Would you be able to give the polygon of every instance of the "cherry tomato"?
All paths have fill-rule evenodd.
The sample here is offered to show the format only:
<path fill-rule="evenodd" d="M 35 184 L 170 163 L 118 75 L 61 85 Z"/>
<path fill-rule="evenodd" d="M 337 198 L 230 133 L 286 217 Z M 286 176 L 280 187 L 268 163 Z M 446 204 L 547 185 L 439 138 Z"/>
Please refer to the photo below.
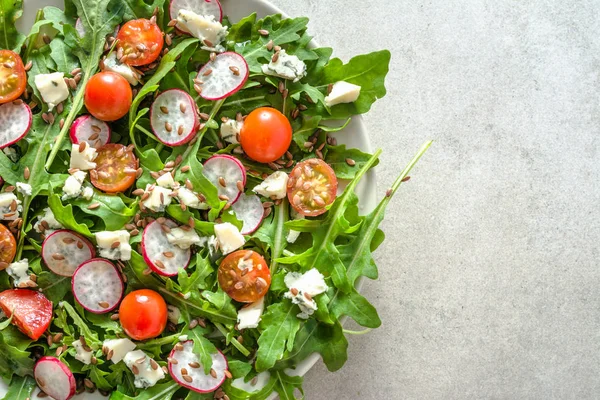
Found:
<path fill-rule="evenodd" d="M 291 172 L 288 182 L 287 196 L 291 204 L 298 213 L 307 216 L 317 216 L 326 212 L 326 207 L 332 203 L 336 198 L 338 182 L 334 171 L 325 161 L 314 158 L 298 163 Z"/>
<path fill-rule="evenodd" d="M 20 331 L 34 340 L 39 339 L 49 326 L 52 318 L 52 303 L 41 293 L 37 291 L 26 289 L 9 289 L 0 293 L 0 307 L 5 314 L 10 317 L 14 311 L 12 323 L 17 326 Z"/>
<path fill-rule="evenodd" d="M 122 301 L 119 310 L 119 317 L 121 325 L 126 334 L 135 340 L 142 340 L 154 338 L 160 335 L 166 327 L 167 321 L 167 306 L 162 296 L 153 290 L 145 289 L 130 292 Z"/>
<path fill-rule="evenodd" d="M 145 19 L 130 20 L 122 26 L 117 36 L 118 42 L 117 46 L 118 54 L 122 52 L 124 59 L 124 63 L 133 66 L 140 66 L 150 64 L 156 60 L 162 50 L 164 41 L 163 34 L 157 24 Z"/>
<path fill-rule="evenodd" d="M 85 105 L 89 112 L 95 117 L 103 121 L 115 121 L 126 115 L 129 111 L 132 101 L 132 91 L 130 86 L 126 79 L 120 75 L 109 71 L 98 73 L 91 77 L 86 86 L 84 98 Z"/>
<path fill-rule="evenodd" d="M 0 224 L 0 271 L 6 269 L 8 265 L 13 261 L 16 253 L 16 241 L 13 235 L 10 231 L 6 226 Z"/>
<path fill-rule="evenodd" d="M 98 155 L 94 161 L 97 166 L 90 174 L 90 179 L 93 185 L 100 190 L 109 193 L 123 192 L 133 185 L 136 175 L 136 170 L 138 167 L 138 162 L 132 151 L 128 151 L 126 146 L 114 143 L 109 143 L 98 149 Z"/>
<path fill-rule="evenodd" d="M 248 303 L 254 302 L 265 296 L 271 283 L 271 276 L 269 268 L 264 258 L 256 252 L 251 250 L 238 250 L 226 256 L 222 261 L 218 270 L 218 280 L 221 287 L 231 298 L 239 302 Z"/>
<path fill-rule="evenodd" d="M 242 148 L 247 155 L 254 160 L 263 163 L 273 162 L 283 156 L 289 148 L 292 138 L 292 128 L 288 119 L 280 112 L 274 108 L 266 107 L 262 107 L 252 111 L 245 120 L 240 133 L 240 140 Z"/>
<path fill-rule="evenodd" d="M 26 87 L 26 72 L 22 60 L 18 54 L 9 50 L 0 50 L 0 104 L 6 103 L 15 100 L 21 96 Z"/>

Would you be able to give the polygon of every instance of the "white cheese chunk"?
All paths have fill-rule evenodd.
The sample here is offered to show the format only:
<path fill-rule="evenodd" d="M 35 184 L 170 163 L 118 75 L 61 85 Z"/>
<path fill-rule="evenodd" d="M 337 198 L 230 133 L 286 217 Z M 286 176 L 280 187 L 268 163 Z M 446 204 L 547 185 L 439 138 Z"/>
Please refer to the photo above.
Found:
<path fill-rule="evenodd" d="M 76 144 L 72 144 L 72 148 L 70 162 L 70 168 L 77 169 L 84 171 L 96 168 L 96 163 L 93 162 L 97 156 L 97 152 L 95 148 L 91 147 L 87 142 L 82 142 L 86 144 L 82 146 L 84 148 L 81 152 L 79 151 L 80 145 Z"/>
<path fill-rule="evenodd" d="M 193 245 L 199 245 L 204 242 L 198 235 L 195 230 L 191 230 L 187 231 L 180 228 L 172 228 L 168 234 L 167 232 L 167 239 L 170 243 L 179 247 L 183 249 L 189 249 Z"/>
<path fill-rule="evenodd" d="M 205 202 L 201 201 L 197 193 L 190 190 L 184 187 L 180 187 L 177 191 L 177 196 L 180 202 L 181 203 L 188 207 L 198 209 L 205 210 L 209 208 Z"/>
<path fill-rule="evenodd" d="M 237 228 L 237 227 L 230 223 L 222 223 L 215 225 L 214 229 L 216 237 L 223 255 L 228 254 L 244 245 L 245 241 L 244 237 Z"/>
<path fill-rule="evenodd" d="M 301 311 L 297 316 L 298 318 L 307 319 L 318 309 L 317 305 L 313 298 L 315 296 L 325 292 L 328 288 L 321 273 L 314 268 L 302 274 L 295 272 L 289 272 L 284 279 L 285 284 L 290 290 L 284 294 L 285 298 L 291 299 L 293 304 L 297 304 Z"/>
<path fill-rule="evenodd" d="M 64 73 L 60 72 L 54 72 L 56 73 L 44 74 L 39 74 L 35 76 L 35 84 L 41 95 L 43 100 L 47 103 L 50 112 L 56 106 L 65 100 L 69 97 L 69 90 L 65 81 L 64 80 Z"/>
<path fill-rule="evenodd" d="M 165 188 L 169 188 L 171 189 L 175 187 L 176 186 L 176 182 L 175 182 L 171 173 L 165 173 L 156 179 L 156 184 L 161 187 Z"/>
<path fill-rule="evenodd" d="M 11 263 L 5 270 L 14 281 L 13 283 L 15 287 L 20 288 L 32 287 L 36 287 L 37 285 L 30 277 L 28 259 L 23 259 L 19 261 Z"/>
<path fill-rule="evenodd" d="M 32 193 L 32 189 L 31 185 L 24 183 L 20 182 L 16 182 L 16 187 L 18 192 L 19 192 L 25 196 L 30 196 Z"/>
<path fill-rule="evenodd" d="M 245 307 L 241 308 L 238 312 L 237 320 L 238 324 L 238 329 L 257 328 L 264 310 L 264 296 L 261 299 Z"/>
<path fill-rule="evenodd" d="M 82 194 L 82 186 L 87 174 L 86 172 L 82 171 L 76 171 L 67 178 L 63 187 L 63 194 L 62 198 L 63 200 L 75 198 Z"/>
<path fill-rule="evenodd" d="M 295 243 L 295 242 L 298 238 L 300 236 L 301 232 L 291 229 L 290 229 L 286 237 L 286 241 L 289 243 Z M 305 216 L 296 212 L 293 208 L 290 213 L 292 218 L 292 219 L 297 220 L 301 219 L 305 219 Z"/>
<path fill-rule="evenodd" d="M 356 101 L 360 95 L 361 87 L 344 81 L 337 81 L 332 87 L 330 94 L 326 96 L 324 100 L 326 105 L 329 107 L 339 104 L 346 103 L 351 103 Z"/>
<path fill-rule="evenodd" d="M 48 231 L 51 231 L 63 228 L 63 225 L 58 222 L 55 217 L 50 207 L 46 207 L 43 211 L 45 212 L 37 217 L 37 221 L 34 225 L 34 230 L 38 233 L 42 233 L 42 221 L 46 221 L 44 225 L 49 228 L 43 230 L 47 234 L 52 233 Z"/>
<path fill-rule="evenodd" d="M 110 71 L 118 74 L 125 78 L 132 86 L 137 86 L 140 82 L 140 75 L 129 66 L 118 61 L 115 50 L 110 55 L 103 60 L 104 68 L 105 71 Z"/>
<path fill-rule="evenodd" d="M 92 187 L 88 186 L 87 186 L 85 187 L 84 187 L 82 192 L 80 196 L 87 200 L 91 200 L 94 195 L 94 191 Z"/>
<path fill-rule="evenodd" d="M 121 260 L 126 261 L 130 259 L 132 250 L 130 244 L 129 245 L 130 236 L 129 232 L 125 230 L 120 230 L 116 231 L 104 231 L 95 233 L 95 237 L 97 242 L 100 255 L 102 257 L 114 260 L 120 259 Z M 118 242 L 118 246 L 113 244 Z"/>
<path fill-rule="evenodd" d="M 264 74 L 275 76 L 296 82 L 302 79 L 306 74 L 307 67 L 305 63 L 296 56 L 287 54 L 285 49 L 280 50 L 276 62 L 271 61 L 267 64 L 262 65 L 262 70 Z"/>
<path fill-rule="evenodd" d="M 180 342 L 184 342 L 189 340 L 189 336 L 187 335 L 180 335 L 178 338 L 178 339 Z"/>
<path fill-rule="evenodd" d="M 18 162 L 19 158 L 19 156 L 17 152 L 14 148 L 10 147 L 7 147 L 1 150 L 5 153 L 5 154 L 11 161 L 15 163 Z"/>
<path fill-rule="evenodd" d="M 88 365 L 91 363 L 91 359 L 94 352 L 86 350 L 80 340 L 75 340 L 72 344 L 76 351 L 76 356 L 75 354 L 74 358 L 82 362 L 83 364 Z"/>
<path fill-rule="evenodd" d="M 174 324 L 176 325 L 184 321 L 181 318 L 181 312 L 178 307 L 168 304 L 170 305 L 167 305 L 168 316 L 168 320 Z"/>
<path fill-rule="evenodd" d="M 150 192 L 149 190 L 152 185 L 148 184 L 146 187 L 146 193 L 149 193 L 149 197 L 142 202 L 143 206 L 155 212 L 163 212 L 168 205 L 170 205 L 172 198 L 170 195 L 172 192 L 172 190 L 159 186 L 155 186 Z"/>
<path fill-rule="evenodd" d="M 0 219 L 7 220 L 14 220 L 18 218 L 20 213 L 22 210 L 21 202 L 14 193 L 10 192 L 4 192 L 0 194 Z M 13 204 L 16 204 L 16 208 L 15 208 Z"/>
<path fill-rule="evenodd" d="M 115 339 L 105 340 L 103 343 L 103 347 L 104 353 L 108 355 L 108 354 L 112 352 L 112 355 L 110 359 L 113 363 L 117 363 L 121 361 L 125 356 L 128 353 L 135 349 L 136 345 L 129 339 L 125 338 L 123 339 Z"/>
<path fill-rule="evenodd" d="M 223 26 L 220 22 L 215 20 L 214 16 L 202 16 L 188 10 L 183 9 L 179 11 L 177 18 L 177 27 L 188 32 L 193 36 L 201 40 L 206 45 L 204 47 L 218 49 L 218 45 L 224 40 L 228 33 L 227 28 Z"/>
<path fill-rule="evenodd" d="M 254 192 L 263 196 L 268 197 L 274 200 L 277 199 L 284 199 L 287 195 L 287 190 L 288 176 L 285 172 L 281 171 L 277 171 L 267 177 L 262 183 L 252 189 Z"/>
<path fill-rule="evenodd" d="M 220 129 L 220 133 L 223 140 L 230 143 L 235 144 L 239 143 L 238 139 L 238 135 L 239 135 L 243 126 L 243 121 L 238 121 L 235 119 L 229 119 L 222 123 Z"/>
<path fill-rule="evenodd" d="M 123 359 L 124 363 L 133 371 L 135 376 L 134 385 L 137 388 L 146 388 L 154 386 L 159 381 L 165 377 L 164 372 L 161 367 L 142 351 L 140 350 L 135 350 L 127 353 Z"/>

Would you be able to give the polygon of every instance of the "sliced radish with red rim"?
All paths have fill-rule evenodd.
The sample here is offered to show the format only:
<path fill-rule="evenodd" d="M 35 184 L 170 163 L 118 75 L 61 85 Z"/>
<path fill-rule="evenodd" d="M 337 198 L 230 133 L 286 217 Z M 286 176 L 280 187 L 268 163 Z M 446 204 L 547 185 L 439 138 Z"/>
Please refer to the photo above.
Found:
<path fill-rule="evenodd" d="M 215 20 L 221 22 L 223 15 L 222 6 L 218 0 L 172 0 L 169 9 L 170 19 L 177 19 L 180 10 L 185 10 L 193 12 L 198 15 L 205 16 L 214 16 Z M 186 33 L 190 33 L 186 29 L 182 29 L 179 25 L 177 28 Z"/>
<path fill-rule="evenodd" d="M 70 129 L 70 138 L 73 144 L 77 144 L 84 142 L 97 149 L 110 142 L 111 132 L 109 125 L 105 122 L 97 119 L 90 115 L 83 115 L 76 119 Z"/>
<path fill-rule="evenodd" d="M 240 189 L 244 187 L 246 183 L 246 174 L 245 169 L 241 162 L 234 157 L 229 155 L 216 155 L 205 161 L 203 173 L 205 177 L 213 183 L 217 188 L 219 196 L 225 196 L 231 204 L 235 203 L 242 192 Z"/>
<path fill-rule="evenodd" d="M 210 374 L 205 374 L 204 369 L 198 357 L 193 351 L 193 341 L 189 340 L 174 348 L 170 354 L 170 359 L 175 360 L 177 363 L 169 362 L 169 372 L 173 379 L 182 386 L 191 390 L 201 393 L 207 393 L 215 391 L 225 380 L 225 372 L 228 368 L 227 358 L 219 351 L 211 355 L 212 361 L 212 370 L 214 377 Z M 194 365 L 199 364 L 200 368 L 191 368 L 189 364 Z"/>
<path fill-rule="evenodd" d="M 225 52 L 217 55 L 214 61 L 210 61 L 199 70 L 196 81 L 201 90 L 200 94 L 204 99 L 211 100 L 220 100 L 233 94 L 242 88 L 246 82 L 249 74 L 249 69 L 246 60 L 240 54 L 233 52 Z"/>
<path fill-rule="evenodd" d="M 247 195 L 242 193 L 238 199 L 232 207 L 238 219 L 243 222 L 243 226 L 240 232 L 244 235 L 247 235 L 252 233 L 258 229 L 263 219 L 264 211 L 260 198 L 255 195 Z"/>
<path fill-rule="evenodd" d="M 35 365 L 33 373 L 36 381 L 41 390 L 46 394 L 57 400 L 68 400 L 76 393 L 76 381 L 73 374 L 67 366 L 57 358 L 46 356 L 39 359 Z"/>
<path fill-rule="evenodd" d="M 186 269 L 191 259 L 191 249 L 185 250 L 169 242 L 167 238 L 167 231 L 178 226 L 176 223 L 170 220 L 166 220 L 162 225 L 159 221 L 154 221 L 147 225 L 144 230 L 141 243 L 144 260 L 153 271 L 160 275 L 167 276 L 173 276 L 177 275 L 180 269 Z"/>
<path fill-rule="evenodd" d="M 58 275 L 70 277 L 81 264 L 95 257 L 95 252 L 94 247 L 88 240 L 69 230 L 57 230 L 46 237 L 42 244 L 42 257 L 47 267 L 53 272 Z"/>
<path fill-rule="evenodd" d="M 32 113 L 30 107 L 21 101 L 16 101 L 0 105 L 0 150 L 19 141 L 27 134 L 30 129 L 32 122 Z"/>
<path fill-rule="evenodd" d="M 197 132 L 198 120 L 195 103 L 192 97 L 184 91 L 177 89 L 172 89 L 163 92 L 155 99 L 151 107 L 151 113 L 150 120 L 152 128 L 157 138 L 163 143 L 170 146 L 175 146 L 182 145 L 190 141 Z"/>
<path fill-rule="evenodd" d="M 72 291 L 77 302 L 87 310 L 93 313 L 99 314 L 106 313 L 114 309 L 119 303 L 123 295 L 124 287 L 121 275 L 115 266 L 110 262 L 104 259 L 96 258 L 87 261 L 80 266 L 75 272 L 72 279 Z"/>

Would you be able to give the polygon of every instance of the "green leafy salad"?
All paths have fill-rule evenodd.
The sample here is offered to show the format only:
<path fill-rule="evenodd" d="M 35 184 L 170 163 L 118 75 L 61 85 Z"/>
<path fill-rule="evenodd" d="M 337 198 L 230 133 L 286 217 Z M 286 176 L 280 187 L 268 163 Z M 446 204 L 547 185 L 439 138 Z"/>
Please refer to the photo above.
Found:
<path fill-rule="evenodd" d="M 371 253 L 385 240 L 378 226 L 392 197 L 431 142 L 425 143 L 372 212 L 360 216 L 356 186 L 378 162 L 379 150 L 372 154 L 341 144 L 352 117 L 367 112 L 378 98 L 383 97 L 391 53 L 385 50 L 357 56 L 346 63 L 332 56 L 332 48 L 312 47 L 306 19 L 250 15 L 238 21 L 230 20 L 217 0 L 65 0 L 64 11 L 52 6 L 39 10 L 29 35 L 20 34 L 14 24 L 22 13 L 22 0 L 0 0 L 0 331 L 0 376 L 6 387 L 4 399 L 24 400 L 45 396 L 65 400 L 86 392 L 85 399 L 100 394 L 115 399 L 232 399 L 303 398 L 302 375 L 309 357 L 317 352 L 330 371 L 337 371 L 346 363 L 348 342 L 342 323 L 347 316 L 367 330 L 381 325 L 377 311 L 356 289 L 363 276 L 375 280 L 379 275 Z"/>

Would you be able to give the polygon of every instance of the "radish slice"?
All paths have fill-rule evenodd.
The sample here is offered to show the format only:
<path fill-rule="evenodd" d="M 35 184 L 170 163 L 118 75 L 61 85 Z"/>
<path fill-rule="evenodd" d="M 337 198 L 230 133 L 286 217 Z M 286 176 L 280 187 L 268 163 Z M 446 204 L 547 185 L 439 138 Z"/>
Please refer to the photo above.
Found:
<path fill-rule="evenodd" d="M 47 267 L 53 272 L 58 275 L 70 277 L 81 264 L 95 257 L 95 251 L 93 246 L 88 240 L 69 230 L 58 230 L 46 237 L 42 244 L 42 257 Z"/>
<path fill-rule="evenodd" d="M 0 150 L 15 143 L 22 139 L 30 129 L 32 122 L 32 113 L 30 107 L 21 101 L 16 101 L 0 105 Z"/>
<path fill-rule="evenodd" d="M 225 52 L 216 56 L 215 61 L 210 61 L 199 70 L 196 81 L 201 89 L 200 95 L 205 99 L 210 100 L 220 100 L 233 94 L 243 87 L 249 75 L 249 69 L 246 60 L 240 54 L 233 52 Z"/>
<path fill-rule="evenodd" d="M 169 229 L 177 227 L 176 223 L 170 220 L 166 220 L 162 225 L 157 221 L 148 224 L 144 230 L 141 243 L 144 260 L 153 271 L 160 275 L 167 276 L 177 276 L 179 269 L 186 269 L 191 259 L 191 252 L 189 248 L 185 250 L 169 242 L 166 233 Z"/>
<path fill-rule="evenodd" d="M 152 128 L 157 138 L 163 143 L 170 146 L 177 146 L 182 145 L 190 141 L 194 136 L 197 131 L 198 120 L 195 103 L 192 97 L 184 91 L 177 89 L 171 89 L 162 93 L 156 98 L 151 107 L 151 115 L 150 119 Z"/>
<path fill-rule="evenodd" d="M 243 222 L 243 226 L 241 230 L 241 234 L 246 235 L 250 234 L 257 230 L 263 220 L 264 210 L 262 203 L 259 197 L 255 195 L 247 195 L 242 193 L 232 208 L 235 213 L 237 218 Z"/>
<path fill-rule="evenodd" d="M 123 294 L 124 288 L 123 282 L 120 274 L 116 267 L 110 262 L 104 259 L 96 258 L 83 263 L 75 272 L 72 279 L 72 289 L 75 299 L 79 303 L 87 310 L 93 313 L 99 314 L 106 313 L 114 309 L 118 304 Z"/>
<path fill-rule="evenodd" d="M 186 10 L 194 12 L 196 14 L 204 16 L 214 16 L 215 20 L 221 22 L 223 17 L 222 6 L 218 0 L 172 0 L 170 4 L 169 13 L 171 19 L 176 19 L 180 10 Z M 177 28 L 186 33 L 190 32 L 186 29 L 181 29 L 178 25 Z"/>
<path fill-rule="evenodd" d="M 176 363 L 169 362 L 169 372 L 173 379 L 182 386 L 191 390 L 201 393 L 207 393 L 215 391 L 225 380 L 225 372 L 228 368 L 228 364 L 226 358 L 220 351 L 211 355 L 212 361 L 212 369 L 216 373 L 215 377 L 204 374 L 204 369 L 198 357 L 193 351 L 193 342 L 192 340 L 181 343 L 180 351 L 174 348 L 170 354 L 170 359 L 176 360 Z M 192 368 L 188 365 L 196 363 L 201 365 L 199 368 Z M 182 371 L 188 373 L 183 376 Z"/>
<path fill-rule="evenodd" d="M 76 393 L 76 381 L 73 374 L 67 366 L 57 358 L 53 357 L 45 356 L 38 360 L 34 368 L 34 376 L 37 383 L 41 390 L 46 394 L 57 400 L 68 400 Z"/>
<path fill-rule="evenodd" d="M 90 115 L 84 115 L 76 119 L 70 129 L 70 136 L 72 143 L 77 144 L 84 142 L 88 143 L 90 147 L 93 147 L 97 149 L 110 142 L 111 132 L 109 125 L 105 122 L 97 119 Z"/>
<path fill-rule="evenodd" d="M 242 192 L 240 190 L 246 183 L 246 174 L 244 166 L 235 157 L 227 155 L 217 155 L 208 159 L 204 164 L 204 176 L 213 183 L 217 188 L 219 196 L 226 196 L 230 203 L 235 203 Z"/>

